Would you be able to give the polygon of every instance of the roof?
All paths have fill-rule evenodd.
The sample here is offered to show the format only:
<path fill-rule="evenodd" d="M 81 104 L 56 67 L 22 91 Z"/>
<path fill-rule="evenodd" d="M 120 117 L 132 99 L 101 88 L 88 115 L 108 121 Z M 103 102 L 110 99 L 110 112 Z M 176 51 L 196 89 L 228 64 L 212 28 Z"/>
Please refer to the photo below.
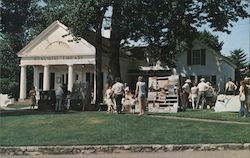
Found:
<path fill-rule="evenodd" d="M 21 57 L 26 57 L 47 56 L 63 56 L 82 55 L 95 55 L 95 48 L 93 45 L 83 38 L 78 41 L 73 41 L 73 36 L 69 34 L 69 31 L 67 27 L 58 21 L 55 21 L 44 30 L 36 37 L 30 42 L 22 49 L 18 52 L 18 56 Z"/>
<path fill-rule="evenodd" d="M 200 41 L 196 40 L 193 41 L 201 45 L 205 48 L 210 49 L 208 50 L 213 50 L 211 51 L 216 57 L 217 55 L 218 59 L 222 60 L 229 64 L 230 65 L 234 68 L 238 67 L 237 66 L 231 62 L 228 58 L 224 56 L 219 52 L 217 51 L 205 44 Z"/>

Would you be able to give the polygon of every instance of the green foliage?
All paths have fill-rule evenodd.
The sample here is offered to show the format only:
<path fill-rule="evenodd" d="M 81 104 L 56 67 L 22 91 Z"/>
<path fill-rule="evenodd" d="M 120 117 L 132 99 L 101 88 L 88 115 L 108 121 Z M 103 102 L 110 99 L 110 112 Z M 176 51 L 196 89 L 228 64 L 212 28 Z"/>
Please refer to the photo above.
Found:
<path fill-rule="evenodd" d="M 192 42 L 195 38 L 195 35 L 197 31 L 197 28 L 203 26 L 201 25 L 207 24 L 215 31 L 220 31 L 230 33 L 229 26 L 232 26 L 232 23 L 238 21 L 239 17 L 244 18 L 250 17 L 246 10 L 249 4 L 245 2 L 239 1 L 211 1 L 197 0 L 199 1 L 186 0 L 180 1 L 174 0 L 168 1 L 170 0 L 159 1 L 153 0 L 143 0 L 139 2 L 131 1 L 133 3 L 132 8 L 135 7 L 136 8 L 127 14 L 135 14 L 135 16 L 131 15 L 127 16 L 133 20 L 128 25 L 130 30 L 136 29 L 129 35 L 136 39 L 143 37 L 146 43 L 150 45 L 158 45 L 158 49 L 163 45 L 163 50 L 158 53 L 155 57 L 164 61 L 170 62 L 169 57 L 173 58 L 176 53 L 183 51 L 183 49 L 188 49 L 192 47 Z M 214 44 L 210 45 L 219 50 L 222 43 Z M 217 41 L 216 37 L 214 40 Z"/>
<path fill-rule="evenodd" d="M 231 62 L 237 66 L 236 70 L 236 74 L 237 72 L 239 73 L 237 74 L 236 75 L 237 79 L 236 80 L 238 81 L 244 79 L 249 72 L 249 68 L 248 65 L 249 65 L 247 61 L 247 56 L 243 50 L 241 49 L 236 49 L 232 51 L 231 52 L 229 57 L 231 61 Z"/>
<path fill-rule="evenodd" d="M 224 44 L 223 42 L 219 42 L 219 37 L 212 34 L 208 31 L 206 31 L 206 30 L 202 32 L 198 32 L 198 37 L 197 37 L 199 41 L 200 41 L 212 48 L 218 52 L 220 52 L 222 49 L 223 44 Z"/>

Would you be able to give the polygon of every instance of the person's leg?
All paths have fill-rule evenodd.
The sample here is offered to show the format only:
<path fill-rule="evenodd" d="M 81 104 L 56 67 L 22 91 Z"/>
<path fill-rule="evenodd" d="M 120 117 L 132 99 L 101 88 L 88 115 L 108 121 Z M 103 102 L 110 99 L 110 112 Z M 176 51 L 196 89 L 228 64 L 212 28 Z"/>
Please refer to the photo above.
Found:
<path fill-rule="evenodd" d="M 197 100 L 196 105 L 196 109 L 199 109 L 199 104 L 201 97 L 201 91 L 200 93 L 199 91 Z"/>
<path fill-rule="evenodd" d="M 59 99 L 57 95 L 56 97 L 56 103 L 55 110 L 57 113 L 59 104 Z"/>
<path fill-rule="evenodd" d="M 62 111 L 62 97 L 60 95 L 59 100 L 58 107 L 58 111 Z"/>
<path fill-rule="evenodd" d="M 246 109 L 245 107 L 247 114 L 247 116 L 249 116 L 249 112 L 250 102 L 250 98 L 249 95 L 245 103 L 245 105 Z"/>
<path fill-rule="evenodd" d="M 141 112 L 142 106 L 142 101 L 140 97 L 138 97 L 138 101 L 139 109 L 139 115 L 141 115 L 141 114 L 142 110 Z"/>
<path fill-rule="evenodd" d="M 122 99 L 122 95 L 117 95 L 117 100 L 116 104 L 117 102 L 118 113 L 121 113 L 122 106 L 121 108 L 122 105 L 121 104 Z"/>
<path fill-rule="evenodd" d="M 191 99 L 192 103 L 192 108 L 195 109 L 195 97 L 193 95 Z"/>
<path fill-rule="evenodd" d="M 142 114 L 145 114 L 145 107 L 146 103 L 145 96 L 142 100 L 142 104 L 141 111 L 142 109 Z"/>
<path fill-rule="evenodd" d="M 246 105 L 247 105 L 246 102 L 242 102 L 242 104 L 243 112 L 242 112 L 245 117 L 248 117 L 249 116 L 248 111 L 248 109 Z"/>
<path fill-rule="evenodd" d="M 238 115 L 240 118 L 243 114 L 244 116 L 244 102 L 240 101 L 240 105 L 241 103 L 240 109 Z"/>
<path fill-rule="evenodd" d="M 205 92 L 202 92 L 201 95 L 202 105 L 201 106 L 203 110 L 206 102 L 205 93 Z"/>
<path fill-rule="evenodd" d="M 108 105 L 107 103 L 108 110 L 107 108 L 107 113 L 110 113 L 111 109 L 111 104 L 109 103 L 109 99 L 108 101 Z"/>
<path fill-rule="evenodd" d="M 186 110 L 188 102 L 188 97 L 187 93 L 183 93 L 183 103 L 182 107 L 184 111 Z"/>

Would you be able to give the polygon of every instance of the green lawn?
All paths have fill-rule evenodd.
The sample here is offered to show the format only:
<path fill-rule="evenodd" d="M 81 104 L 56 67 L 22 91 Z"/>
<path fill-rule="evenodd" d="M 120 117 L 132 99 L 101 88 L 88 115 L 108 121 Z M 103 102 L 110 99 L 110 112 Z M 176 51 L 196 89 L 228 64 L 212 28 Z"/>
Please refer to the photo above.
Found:
<path fill-rule="evenodd" d="M 171 113 L 149 113 L 152 115 L 172 116 L 181 117 L 195 118 L 204 119 L 218 120 L 227 121 L 247 122 L 250 122 L 250 117 L 244 118 L 246 117 L 238 117 L 238 113 L 222 112 L 215 112 L 212 110 L 190 110 L 190 109 L 185 112 Z"/>
<path fill-rule="evenodd" d="M 250 142 L 250 125 L 227 124 L 217 123 L 211 123 L 192 121 L 167 119 L 163 118 L 154 118 L 146 115 L 144 116 L 117 114 L 107 114 L 103 112 L 71 112 L 73 113 L 59 114 L 54 113 L 13 116 L 4 116 L 0 117 L 1 121 L 0 139 L 1 145 L 6 145 L 10 146 L 19 145 L 62 145 L 109 144 L 185 144 L 208 143 L 243 143 Z"/>

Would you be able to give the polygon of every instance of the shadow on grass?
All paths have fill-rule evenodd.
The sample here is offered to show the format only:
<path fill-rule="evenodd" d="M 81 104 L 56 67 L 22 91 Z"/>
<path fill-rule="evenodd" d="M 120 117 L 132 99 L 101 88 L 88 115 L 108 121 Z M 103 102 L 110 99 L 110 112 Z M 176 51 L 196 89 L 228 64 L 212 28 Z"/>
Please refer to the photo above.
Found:
<path fill-rule="evenodd" d="M 61 114 L 67 114 L 78 113 L 82 111 L 66 111 L 62 112 L 48 111 L 42 111 L 35 109 L 25 109 L 23 110 L 4 110 L 2 111 L 1 109 L 0 113 L 0 117 L 14 116 L 29 115 L 43 115 L 47 114 L 45 115 L 52 114 L 50 115 Z"/>

